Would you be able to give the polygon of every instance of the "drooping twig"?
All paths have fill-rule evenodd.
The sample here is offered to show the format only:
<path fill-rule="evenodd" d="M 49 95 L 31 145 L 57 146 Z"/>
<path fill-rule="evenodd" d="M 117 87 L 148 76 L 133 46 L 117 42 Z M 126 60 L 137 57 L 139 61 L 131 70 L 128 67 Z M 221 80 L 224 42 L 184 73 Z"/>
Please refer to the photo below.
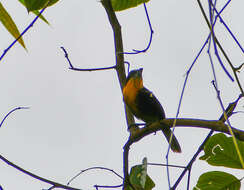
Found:
<path fill-rule="evenodd" d="M 67 52 L 65 48 L 64 47 L 60 47 L 64 52 L 65 53 L 65 57 L 67 60 L 69 64 L 71 70 L 78 71 L 94 71 L 107 70 L 116 69 L 116 64 L 115 66 L 107 67 L 93 68 L 85 69 L 77 68 L 73 67 L 73 66 L 70 60 Z"/>
<path fill-rule="evenodd" d="M 220 43 L 215 35 L 211 25 L 208 20 L 206 14 L 200 1 L 201 0 L 197 0 L 199 6 L 205 20 L 210 30 L 211 34 L 213 37 L 214 43 L 215 53 L 218 59 L 221 66 L 227 75 L 231 80 L 232 81 L 234 81 L 233 77 L 232 77 L 223 64 L 219 55 L 218 52 L 216 45 L 217 45 L 226 59 L 229 64 L 229 65 L 233 65 L 232 64 L 229 58 L 222 47 Z"/>
<path fill-rule="evenodd" d="M 146 5 L 146 3 L 142 4 L 144 5 L 144 9 L 146 14 L 147 20 L 150 30 L 150 37 L 149 42 L 146 48 L 142 50 L 139 50 L 133 49 L 133 52 L 125 52 L 122 54 L 135 54 L 144 53 L 150 48 L 151 44 L 154 31 L 153 30 L 149 16 Z"/>
<path fill-rule="evenodd" d="M 213 10 L 217 13 L 217 16 L 215 16 L 219 18 L 221 23 L 222 23 L 229 33 L 239 47 L 244 54 L 244 50 L 243 48 L 235 36 L 225 22 L 220 15 L 220 12 L 217 11 L 216 6 L 213 6 L 212 3 L 213 2 L 210 2 L 213 7 Z M 231 0 L 229 0 L 226 4 L 225 8 L 228 4 L 229 4 Z"/>
<path fill-rule="evenodd" d="M 4 122 L 10 114 L 17 110 L 24 109 L 29 109 L 29 107 L 18 107 L 13 109 L 8 113 L 7 113 L 3 119 L 0 124 L 0 129 L 1 127 L 2 126 Z"/>
<path fill-rule="evenodd" d="M 112 172 L 114 174 L 118 177 L 122 179 L 123 179 L 123 177 L 113 170 L 108 168 L 102 167 L 93 167 L 89 168 L 82 170 L 68 181 L 67 185 L 71 185 L 69 184 L 78 177 L 85 172 L 92 170 L 104 170 Z"/>

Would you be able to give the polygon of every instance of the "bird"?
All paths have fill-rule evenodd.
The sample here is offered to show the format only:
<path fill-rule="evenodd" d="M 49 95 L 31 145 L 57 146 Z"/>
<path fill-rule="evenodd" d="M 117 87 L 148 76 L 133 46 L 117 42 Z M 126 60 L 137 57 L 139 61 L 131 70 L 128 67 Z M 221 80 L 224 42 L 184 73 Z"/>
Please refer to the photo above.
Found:
<path fill-rule="evenodd" d="M 129 109 L 135 117 L 145 122 L 147 126 L 154 122 L 162 120 L 166 118 L 164 109 L 158 100 L 154 95 L 153 93 L 143 86 L 143 81 L 142 74 L 143 68 L 141 68 L 137 70 L 133 70 L 128 73 L 125 84 L 123 88 L 123 99 L 125 103 L 128 107 Z M 179 143 L 177 139 L 174 134 L 172 134 L 171 128 L 166 126 L 161 130 L 169 143 L 171 138 L 171 140 L 170 147 L 173 152 L 179 153 L 181 152 L 181 148 Z"/>

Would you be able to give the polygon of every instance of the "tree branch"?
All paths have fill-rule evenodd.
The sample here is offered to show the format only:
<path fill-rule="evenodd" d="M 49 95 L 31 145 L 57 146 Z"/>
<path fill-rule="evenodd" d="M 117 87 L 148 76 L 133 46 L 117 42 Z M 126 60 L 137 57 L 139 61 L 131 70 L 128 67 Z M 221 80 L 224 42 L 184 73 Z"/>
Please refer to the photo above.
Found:
<path fill-rule="evenodd" d="M 222 122 L 223 121 L 215 120 L 208 120 L 194 119 L 178 118 L 176 122 L 175 128 L 176 127 L 194 127 L 199 128 L 210 129 L 214 131 L 222 132 L 230 135 L 227 125 Z M 160 130 L 162 130 L 162 128 L 168 127 L 173 125 L 175 119 L 173 118 L 168 118 L 170 119 L 165 119 L 158 122 L 155 122 L 148 126 L 138 129 L 134 134 L 130 136 L 130 138 L 127 143 L 130 145 L 146 136 L 156 132 Z M 238 139 L 242 141 L 244 141 L 244 131 L 234 128 L 232 128 L 233 132 Z"/>
<path fill-rule="evenodd" d="M 18 166 L 12 162 L 11 162 L 5 158 L 1 155 L 0 154 L 0 159 L 9 165 L 22 172 L 36 179 L 49 184 L 53 186 L 50 188 L 54 188 L 54 187 L 70 190 L 80 190 L 82 189 L 74 188 L 52 181 L 39 176 L 24 169 Z"/>
<path fill-rule="evenodd" d="M 116 61 L 116 68 L 118 79 L 120 84 L 121 90 L 122 92 L 123 87 L 125 84 L 126 79 L 124 63 L 124 55 L 120 52 L 124 52 L 123 49 L 123 44 L 121 31 L 121 27 L 118 21 L 114 11 L 110 0 L 102 0 L 101 2 L 105 9 L 110 23 L 112 27 L 114 36 L 115 51 Z M 124 184 L 123 189 L 124 189 L 130 184 L 129 180 L 128 165 L 128 161 L 129 151 L 124 150 L 123 159 L 123 164 L 124 180 Z M 124 103 L 125 108 L 125 112 L 126 116 L 127 126 L 129 126 L 135 122 L 133 116 L 126 105 Z M 129 130 L 132 135 L 133 131 L 138 127 L 131 127 Z"/>

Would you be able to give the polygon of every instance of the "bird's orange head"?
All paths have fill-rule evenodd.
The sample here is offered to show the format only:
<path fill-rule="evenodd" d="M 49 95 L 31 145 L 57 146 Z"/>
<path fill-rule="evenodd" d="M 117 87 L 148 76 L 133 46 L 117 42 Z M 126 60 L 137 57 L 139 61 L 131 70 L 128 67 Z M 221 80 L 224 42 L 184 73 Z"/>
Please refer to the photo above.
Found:
<path fill-rule="evenodd" d="M 143 68 L 139 68 L 141 69 L 135 70 L 130 71 L 126 79 L 126 81 L 125 88 L 128 84 L 128 86 L 133 86 L 133 88 L 137 88 L 138 89 L 143 88 L 143 81 L 142 74 Z"/>

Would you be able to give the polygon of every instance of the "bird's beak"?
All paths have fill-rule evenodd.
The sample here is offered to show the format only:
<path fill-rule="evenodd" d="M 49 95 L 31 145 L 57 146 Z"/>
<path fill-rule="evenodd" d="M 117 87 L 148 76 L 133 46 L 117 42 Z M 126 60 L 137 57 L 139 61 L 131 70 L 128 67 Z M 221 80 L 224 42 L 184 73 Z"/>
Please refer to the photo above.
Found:
<path fill-rule="evenodd" d="M 138 69 L 138 72 L 141 77 L 142 75 L 143 68 L 139 68 L 141 69 Z"/>

